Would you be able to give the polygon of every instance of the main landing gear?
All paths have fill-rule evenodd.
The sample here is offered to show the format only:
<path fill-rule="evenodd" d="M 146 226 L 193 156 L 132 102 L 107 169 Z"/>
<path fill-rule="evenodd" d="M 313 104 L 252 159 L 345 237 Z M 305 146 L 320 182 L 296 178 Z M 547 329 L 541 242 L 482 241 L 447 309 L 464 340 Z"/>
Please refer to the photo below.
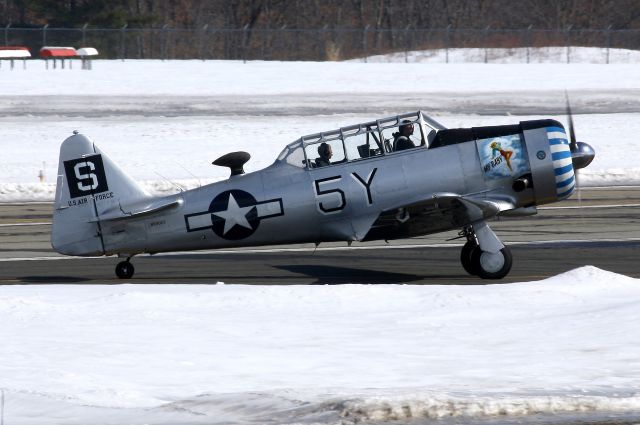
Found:
<path fill-rule="evenodd" d="M 115 272 L 118 278 L 123 279 L 127 279 L 131 278 L 134 274 L 135 268 L 130 262 L 131 257 L 127 257 L 125 261 L 120 262 L 116 265 Z"/>
<path fill-rule="evenodd" d="M 512 256 L 510 250 L 498 238 L 485 222 L 479 222 L 464 228 L 461 232 L 461 236 L 465 236 L 467 240 L 466 244 L 463 246 L 460 257 L 463 268 L 470 274 L 485 279 L 500 279 L 506 276 L 510 271 L 512 264 Z"/>

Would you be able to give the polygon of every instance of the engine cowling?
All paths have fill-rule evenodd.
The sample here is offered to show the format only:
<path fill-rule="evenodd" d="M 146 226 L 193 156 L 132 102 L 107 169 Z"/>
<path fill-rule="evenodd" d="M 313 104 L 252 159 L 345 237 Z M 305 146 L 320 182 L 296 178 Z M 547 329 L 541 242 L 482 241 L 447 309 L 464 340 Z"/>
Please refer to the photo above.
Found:
<path fill-rule="evenodd" d="M 514 200 L 519 207 L 526 207 L 555 202 L 567 198 L 573 193 L 576 183 L 575 170 L 589 165 L 595 154 L 590 145 L 580 142 L 571 142 L 563 125 L 554 119 L 524 121 L 514 125 L 491 126 L 440 130 L 430 145 L 430 149 L 454 144 L 471 142 L 475 143 L 487 190 L 498 190 L 509 184 L 516 197 Z"/>
<path fill-rule="evenodd" d="M 568 198 L 575 189 L 576 181 L 575 170 L 587 166 L 594 158 L 595 152 L 588 144 L 579 142 L 572 146 L 563 125 L 554 120 L 521 121 L 522 134 L 525 143 L 532 175 L 532 186 L 537 204 L 543 204 L 557 201 Z"/>

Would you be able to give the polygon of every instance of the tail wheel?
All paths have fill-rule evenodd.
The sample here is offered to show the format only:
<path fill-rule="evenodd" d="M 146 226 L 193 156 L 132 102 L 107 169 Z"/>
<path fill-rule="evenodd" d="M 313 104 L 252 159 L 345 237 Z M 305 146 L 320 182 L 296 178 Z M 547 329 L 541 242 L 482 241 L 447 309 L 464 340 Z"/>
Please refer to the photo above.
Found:
<path fill-rule="evenodd" d="M 471 253 L 471 263 L 477 272 L 478 276 L 484 279 L 501 279 L 508 274 L 512 266 L 512 256 L 509 248 L 506 246 L 496 253 L 485 252 L 478 248 Z"/>
<path fill-rule="evenodd" d="M 473 275 L 478 275 L 477 267 L 474 266 L 472 262 L 472 255 L 474 250 L 479 249 L 477 244 L 474 239 L 471 241 L 467 241 L 463 247 L 460 254 L 460 260 L 464 269 L 468 274 Z"/>
<path fill-rule="evenodd" d="M 123 279 L 127 279 L 131 278 L 134 274 L 134 266 L 128 261 L 123 261 L 119 263 L 118 263 L 115 269 L 116 274 L 118 278 Z"/>

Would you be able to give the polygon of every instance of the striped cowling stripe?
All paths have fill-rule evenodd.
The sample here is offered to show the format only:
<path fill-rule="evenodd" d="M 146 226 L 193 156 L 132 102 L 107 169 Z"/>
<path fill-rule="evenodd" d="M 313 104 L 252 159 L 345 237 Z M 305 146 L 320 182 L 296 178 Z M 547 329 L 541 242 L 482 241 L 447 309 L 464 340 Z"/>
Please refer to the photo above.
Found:
<path fill-rule="evenodd" d="M 565 130 L 560 127 L 546 127 L 547 133 L 549 141 L 555 175 L 556 191 L 558 199 L 564 199 L 568 197 L 572 194 L 575 187 L 575 177 L 573 168 L 569 143 Z"/>

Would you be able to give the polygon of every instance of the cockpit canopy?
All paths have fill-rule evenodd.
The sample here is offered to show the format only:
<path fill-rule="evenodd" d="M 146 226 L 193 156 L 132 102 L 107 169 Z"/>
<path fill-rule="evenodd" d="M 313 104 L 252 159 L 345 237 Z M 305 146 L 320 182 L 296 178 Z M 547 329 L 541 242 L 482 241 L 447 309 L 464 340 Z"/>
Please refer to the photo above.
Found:
<path fill-rule="evenodd" d="M 304 136 L 287 146 L 278 157 L 278 160 L 299 167 L 315 168 L 321 164 L 320 151 L 327 150 L 324 144 L 329 145 L 332 153 L 331 160 L 329 165 L 362 160 L 374 157 L 393 154 L 408 147 L 427 148 L 438 130 L 444 129 L 444 127 L 420 111 L 417 111 L 360 124 L 353 125 L 330 131 Z M 395 144 L 398 135 L 403 127 L 411 128 L 403 132 L 410 142 L 405 141 L 404 147 Z"/>

